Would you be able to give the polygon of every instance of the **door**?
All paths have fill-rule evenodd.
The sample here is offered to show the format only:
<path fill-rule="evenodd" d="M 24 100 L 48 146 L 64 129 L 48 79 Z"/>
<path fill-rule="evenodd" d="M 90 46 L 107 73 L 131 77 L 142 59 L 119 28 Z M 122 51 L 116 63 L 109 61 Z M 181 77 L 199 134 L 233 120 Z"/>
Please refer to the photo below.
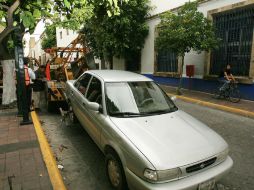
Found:
<path fill-rule="evenodd" d="M 85 124 L 86 122 L 82 116 L 83 114 L 83 103 L 85 96 L 86 95 L 89 83 L 92 77 L 90 74 L 86 73 L 85 73 L 78 79 L 77 80 L 74 84 L 74 89 L 71 93 L 73 97 L 69 99 L 71 99 L 71 105 L 72 103 L 73 110 L 78 119 L 84 128 L 85 126 L 86 128 Z"/>
<path fill-rule="evenodd" d="M 103 114 L 101 112 L 97 111 L 93 111 L 89 109 L 86 105 L 90 102 L 95 102 L 99 104 L 101 108 L 101 110 L 103 110 L 102 105 L 103 107 L 102 100 L 103 100 L 102 95 L 102 85 L 101 81 L 97 78 L 93 76 L 93 77 L 90 83 L 85 97 L 83 101 L 82 112 L 82 118 L 85 118 L 86 124 L 85 123 L 87 131 L 96 144 L 100 147 L 100 137 L 101 129 L 103 125 L 105 122 L 105 118 Z"/>

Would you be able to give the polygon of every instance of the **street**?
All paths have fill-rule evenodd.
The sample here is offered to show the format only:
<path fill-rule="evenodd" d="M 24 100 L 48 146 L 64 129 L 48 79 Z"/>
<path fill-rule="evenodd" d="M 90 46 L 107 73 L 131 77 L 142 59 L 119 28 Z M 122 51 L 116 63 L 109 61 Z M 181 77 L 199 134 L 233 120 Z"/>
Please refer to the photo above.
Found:
<path fill-rule="evenodd" d="M 63 166 L 62 175 L 67 188 L 71 190 L 85 189 L 94 190 L 101 189 L 106 190 L 111 188 L 106 178 L 104 162 L 104 156 L 93 142 L 86 132 L 79 124 L 71 125 L 61 122 L 62 117 L 60 115 L 43 112 L 38 115 L 43 123 L 42 126 L 45 131 L 46 135 L 56 157 L 59 167 Z M 249 190 L 253 188 L 254 184 L 254 167 L 253 162 L 254 154 L 253 150 L 254 142 L 254 120 L 249 118 L 244 117 L 194 104 L 187 103 L 177 99 L 176 103 L 179 108 L 192 115 L 206 124 L 218 133 L 228 142 L 230 149 L 230 155 L 234 161 L 234 165 L 230 173 L 219 182 L 220 189 L 237 190 Z"/>

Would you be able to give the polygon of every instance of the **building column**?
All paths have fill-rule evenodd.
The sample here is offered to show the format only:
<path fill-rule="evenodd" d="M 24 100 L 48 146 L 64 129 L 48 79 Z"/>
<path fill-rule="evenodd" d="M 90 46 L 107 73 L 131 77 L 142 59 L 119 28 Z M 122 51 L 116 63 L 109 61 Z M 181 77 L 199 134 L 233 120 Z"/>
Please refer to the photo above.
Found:
<path fill-rule="evenodd" d="M 254 81 L 254 31 L 253 33 L 252 44 L 251 55 L 250 64 L 249 77 L 253 79 L 253 83 Z"/>

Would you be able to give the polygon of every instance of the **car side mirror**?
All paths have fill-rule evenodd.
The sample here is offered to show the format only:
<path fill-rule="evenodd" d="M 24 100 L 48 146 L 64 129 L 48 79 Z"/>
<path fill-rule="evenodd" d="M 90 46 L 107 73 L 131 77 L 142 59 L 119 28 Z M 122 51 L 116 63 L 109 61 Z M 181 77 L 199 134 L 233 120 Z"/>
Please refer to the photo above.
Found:
<path fill-rule="evenodd" d="M 100 105 L 98 103 L 94 102 L 89 102 L 87 105 L 88 109 L 92 110 L 93 111 L 99 111 L 100 107 Z"/>
<path fill-rule="evenodd" d="M 171 96 L 170 98 L 174 103 L 176 101 L 177 97 L 175 96 Z"/>

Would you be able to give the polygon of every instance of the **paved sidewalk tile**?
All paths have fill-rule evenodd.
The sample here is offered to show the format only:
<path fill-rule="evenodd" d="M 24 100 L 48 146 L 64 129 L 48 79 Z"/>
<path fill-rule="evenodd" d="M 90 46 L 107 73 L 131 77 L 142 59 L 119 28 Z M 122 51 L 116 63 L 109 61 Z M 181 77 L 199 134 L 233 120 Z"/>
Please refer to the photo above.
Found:
<path fill-rule="evenodd" d="M 33 124 L 29 125 L 21 126 L 19 124 L 22 118 L 16 117 L 15 112 L 10 112 L 4 110 L 0 110 L 0 190 L 11 190 L 11 186 L 13 190 L 52 190 L 52 186 L 48 174 L 47 169 L 43 160 L 35 130 Z"/>

